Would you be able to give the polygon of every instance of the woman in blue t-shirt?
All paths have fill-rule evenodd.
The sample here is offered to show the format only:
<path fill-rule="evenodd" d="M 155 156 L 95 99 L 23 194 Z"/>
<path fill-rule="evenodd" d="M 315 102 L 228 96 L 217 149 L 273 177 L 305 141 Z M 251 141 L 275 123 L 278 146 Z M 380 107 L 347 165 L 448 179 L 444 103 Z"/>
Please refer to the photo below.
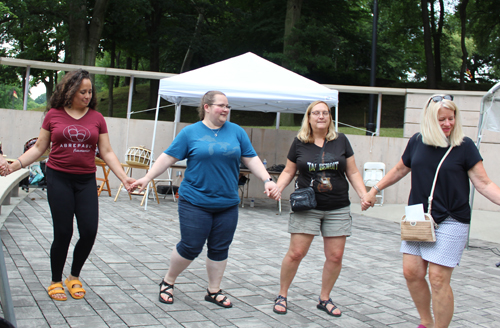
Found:
<path fill-rule="evenodd" d="M 376 193 L 396 183 L 411 171 L 411 189 L 408 205 L 422 204 L 427 213 L 428 201 L 437 166 L 451 145 L 453 148 L 443 162 L 439 172 L 433 197 L 431 215 L 439 226 L 436 230 L 436 242 L 412 242 L 402 241 L 400 250 L 403 254 L 403 272 L 411 295 L 422 321 L 418 328 L 435 327 L 449 327 L 454 311 L 454 301 L 450 281 L 454 267 L 459 264 L 467 240 L 471 214 L 469 203 L 469 179 L 480 193 L 496 204 L 500 205 L 500 188 L 489 179 L 483 166 L 482 159 L 478 150 L 471 139 L 463 135 L 460 113 L 451 95 L 436 95 L 431 97 L 424 108 L 420 132 L 411 137 L 401 159 L 376 186 L 368 192 L 362 202 L 362 210 L 374 205 Z M 426 280 L 427 270 L 429 274 L 430 288 Z"/>
<path fill-rule="evenodd" d="M 243 129 L 235 124 L 227 121 L 230 109 L 226 96 L 220 91 L 209 91 L 203 96 L 199 110 L 200 121 L 183 129 L 165 152 L 161 154 L 146 176 L 132 184 L 131 191 L 138 187 L 142 191 L 150 181 L 162 173 L 177 161 L 187 159 L 187 166 L 184 179 L 179 188 L 179 203 L 178 207 L 181 239 L 172 253 L 169 270 L 160 284 L 159 302 L 170 304 L 174 302 L 173 292 L 175 280 L 201 252 L 206 241 L 208 250 L 206 263 L 208 278 L 207 294 L 205 300 L 227 308 L 232 306 L 230 300 L 221 293 L 220 285 L 227 262 L 229 247 L 233 239 L 238 219 L 238 184 L 240 161 L 258 178 L 263 181 L 266 194 L 273 197 L 279 196 L 279 192 L 263 164 L 252 147 L 249 137 Z"/>
<path fill-rule="evenodd" d="M 349 190 L 349 181 L 360 198 L 367 192 L 362 177 L 356 165 L 352 148 L 346 136 L 335 131 L 331 114 L 328 105 L 322 101 L 315 101 L 308 106 L 302 122 L 302 126 L 292 144 L 288 153 L 286 166 L 278 180 L 277 185 L 280 192 L 292 181 L 298 171 L 297 184 L 299 188 L 313 187 L 317 204 L 316 208 L 304 211 L 292 212 L 289 219 L 288 230 L 291 235 L 289 248 L 282 262 L 280 277 L 280 290 L 273 306 L 273 311 L 278 314 L 286 314 L 288 290 L 294 278 L 302 259 L 305 257 L 315 236 L 322 233 L 324 245 L 325 261 L 323 269 L 322 283 L 317 308 L 335 317 L 341 317 L 341 312 L 329 297 L 341 270 L 346 238 L 351 235 L 352 220 L 350 210 Z"/>

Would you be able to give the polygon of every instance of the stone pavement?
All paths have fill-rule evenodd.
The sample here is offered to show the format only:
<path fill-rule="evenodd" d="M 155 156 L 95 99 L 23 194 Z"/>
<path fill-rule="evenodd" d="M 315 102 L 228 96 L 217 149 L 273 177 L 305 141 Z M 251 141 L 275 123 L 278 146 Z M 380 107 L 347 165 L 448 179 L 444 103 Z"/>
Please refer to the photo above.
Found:
<path fill-rule="evenodd" d="M 342 318 L 334 318 L 316 309 L 324 258 L 321 238 L 315 238 L 308 255 L 304 259 L 289 292 L 289 311 L 287 315 L 278 315 L 272 312 L 272 303 L 278 292 L 281 261 L 288 248 L 289 236 L 287 232 L 287 204 L 282 215 L 277 215 L 275 202 L 268 200 L 256 200 L 255 208 L 240 208 L 239 226 L 230 251 L 230 256 L 222 287 L 233 302 L 233 308 L 226 310 L 204 300 L 207 282 L 204 251 L 176 281 L 175 304 L 167 305 L 158 302 L 158 284 L 166 272 L 171 251 L 179 239 L 176 204 L 170 198 L 162 199 L 160 206 L 150 199 L 147 212 L 139 206 L 140 200 L 136 195 L 130 202 L 126 193 L 121 193 L 117 202 L 103 194 L 100 198 L 100 226 L 95 246 L 82 272 L 81 278 L 87 291 L 85 299 L 76 301 L 69 296 L 67 302 L 56 302 L 47 297 L 46 288 L 50 280 L 49 251 L 52 238 L 52 224 L 45 191 L 35 189 L 8 216 L 0 232 L 4 245 L 4 250 L 18 327 L 94 327 L 352 327 L 416 327 L 419 321 L 402 274 L 398 224 L 390 221 L 353 214 L 353 235 L 347 241 L 342 271 L 331 295 L 333 300 L 343 312 Z M 461 265 L 455 269 L 452 281 L 455 297 L 455 313 L 451 327 L 500 327 L 500 269 L 494 265 L 500 261 L 500 244 L 472 238 L 470 250 L 465 251 Z M 64 277 L 69 274 L 69 265 L 65 266 Z M 77 240 L 75 232 L 72 244 Z"/>

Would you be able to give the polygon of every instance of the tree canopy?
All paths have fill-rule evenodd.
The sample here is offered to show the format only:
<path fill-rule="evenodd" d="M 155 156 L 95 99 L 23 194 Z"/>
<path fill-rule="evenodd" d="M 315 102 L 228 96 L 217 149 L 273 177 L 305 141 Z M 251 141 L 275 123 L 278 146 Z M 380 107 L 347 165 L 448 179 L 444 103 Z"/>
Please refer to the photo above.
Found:
<path fill-rule="evenodd" d="M 369 0 L 252 0 L 59 0 L 5 0 L 0 2 L 0 41 L 3 45 L 0 55 L 44 61 L 126 68 L 176 73 L 200 67 L 250 51 L 320 83 L 363 85 L 369 85 L 372 33 L 373 1 Z M 379 6 L 376 83 L 381 86 L 420 83 L 433 88 L 463 88 L 480 83 L 492 83 L 500 79 L 500 9 L 495 0 L 456 0 L 446 7 L 443 0 L 406 0 L 394 1 L 380 0 Z M 32 84 L 45 83 L 50 97 L 53 85 L 57 82 L 56 72 L 32 70 Z M 23 70 L 2 67 L 0 78 L 3 84 L 22 86 Z M 106 81 L 96 81 L 104 89 L 129 82 L 125 79 L 113 78 Z M 150 105 L 156 101 L 157 81 L 151 81 Z M 289 17 L 291 5 L 294 15 Z"/>

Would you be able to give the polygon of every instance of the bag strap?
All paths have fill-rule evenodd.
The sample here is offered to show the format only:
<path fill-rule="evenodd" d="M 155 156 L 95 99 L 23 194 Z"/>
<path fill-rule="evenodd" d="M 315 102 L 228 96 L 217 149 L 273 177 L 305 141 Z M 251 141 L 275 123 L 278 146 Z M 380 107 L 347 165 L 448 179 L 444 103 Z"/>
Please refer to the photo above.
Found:
<path fill-rule="evenodd" d="M 454 146 L 450 146 L 448 150 L 444 155 L 437 167 L 433 183 L 430 195 L 428 199 L 428 209 L 427 213 L 430 214 L 431 214 L 431 212 L 433 197 L 434 192 L 438 174 L 441 166 L 444 161 L 451 151 L 453 147 Z"/>

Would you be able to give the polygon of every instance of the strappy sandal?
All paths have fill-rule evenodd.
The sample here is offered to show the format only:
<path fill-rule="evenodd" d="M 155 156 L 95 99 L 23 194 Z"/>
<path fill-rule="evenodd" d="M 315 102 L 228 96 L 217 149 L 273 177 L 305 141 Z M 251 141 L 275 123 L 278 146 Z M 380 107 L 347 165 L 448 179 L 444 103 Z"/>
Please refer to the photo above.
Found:
<path fill-rule="evenodd" d="M 72 286 L 78 285 L 83 286 L 81 282 L 77 279 L 71 280 L 70 282 L 67 278 L 65 281 L 66 288 L 67 287 L 70 294 L 74 299 L 80 299 L 84 298 L 86 292 L 84 288 L 82 287 L 74 287 Z M 76 295 L 76 293 L 83 293 L 83 295 Z"/>
<path fill-rule="evenodd" d="M 216 304 L 219 306 L 226 308 L 231 308 L 232 306 L 231 302 L 229 305 L 224 304 L 224 303 L 227 299 L 227 297 L 222 294 L 222 290 L 220 289 L 218 292 L 212 293 L 211 294 L 207 288 L 207 295 L 205 295 L 205 300 Z M 224 296 L 224 298 L 222 300 L 218 301 L 217 298 L 220 295 Z"/>
<path fill-rule="evenodd" d="M 163 280 L 162 280 L 160 284 L 158 285 L 160 286 L 159 299 L 160 302 L 166 304 L 173 304 L 174 302 L 174 297 L 172 293 L 167 291 L 172 290 L 173 292 L 174 286 L 173 284 L 169 284 Z M 168 296 L 168 298 L 166 299 L 170 299 L 172 300 L 166 300 L 161 296 L 164 295 Z M 163 287 L 167 287 L 166 288 L 162 290 Z"/>
<path fill-rule="evenodd" d="M 319 299 L 319 303 L 317 306 L 317 308 L 321 310 L 326 312 L 328 314 L 335 317 L 339 317 L 343 314 L 342 313 L 338 314 L 334 314 L 333 311 L 338 308 L 332 301 L 331 298 L 328 300 L 323 301 L 320 297 Z M 329 304 L 333 305 L 333 308 L 329 311 L 327 307 L 328 303 Z"/>
<path fill-rule="evenodd" d="M 67 299 L 66 292 L 65 294 L 64 288 L 61 282 L 60 282 L 52 284 L 48 288 L 48 294 L 53 300 L 60 301 L 66 301 Z M 58 294 L 62 294 L 65 296 L 62 298 L 58 298 L 53 296 L 58 295 Z M 56 289 L 56 288 L 60 288 L 61 289 Z"/>
<path fill-rule="evenodd" d="M 275 303 L 273 307 L 273 312 L 277 313 L 278 314 L 283 314 L 283 315 L 287 313 L 287 298 L 282 296 L 283 295 L 277 295 L 279 296 L 275 299 Z M 281 311 L 276 308 L 276 306 L 280 306 L 284 308 L 284 311 Z"/>

